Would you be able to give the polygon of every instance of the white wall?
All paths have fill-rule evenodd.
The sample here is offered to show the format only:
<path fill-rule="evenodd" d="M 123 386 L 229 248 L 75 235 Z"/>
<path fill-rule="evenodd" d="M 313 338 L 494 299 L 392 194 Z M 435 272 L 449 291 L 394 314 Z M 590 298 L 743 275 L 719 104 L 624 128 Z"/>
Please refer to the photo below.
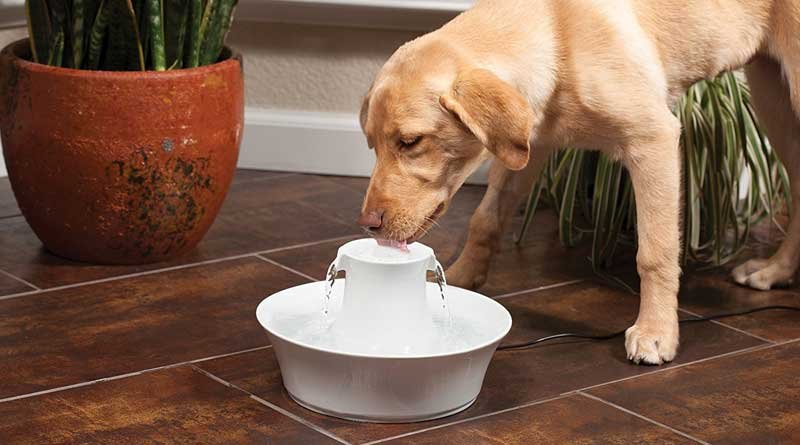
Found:
<path fill-rule="evenodd" d="M 298 24 L 267 23 L 240 21 L 234 24 L 227 41 L 229 45 L 243 54 L 247 106 L 267 110 L 281 110 L 340 113 L 344 112 L 357 113 L 361 99 L 369 87 L 376 73 L 397 47 L 419 35 L 418 31 L 385 30 Z"/>

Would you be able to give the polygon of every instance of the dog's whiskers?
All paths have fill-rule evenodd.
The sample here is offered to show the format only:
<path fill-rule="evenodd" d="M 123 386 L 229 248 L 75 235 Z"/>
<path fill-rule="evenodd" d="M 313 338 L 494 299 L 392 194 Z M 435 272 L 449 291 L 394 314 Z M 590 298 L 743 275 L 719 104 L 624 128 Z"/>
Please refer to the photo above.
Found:
<path fill-rule="evenodd" d="M 425 222 L 429 223 L 431 226 L 430 228 L 436 227 L 440 227 L 440 225 L 436 219 L 429 217 L 431 216 L 426 216 L 425 218 Z"/>

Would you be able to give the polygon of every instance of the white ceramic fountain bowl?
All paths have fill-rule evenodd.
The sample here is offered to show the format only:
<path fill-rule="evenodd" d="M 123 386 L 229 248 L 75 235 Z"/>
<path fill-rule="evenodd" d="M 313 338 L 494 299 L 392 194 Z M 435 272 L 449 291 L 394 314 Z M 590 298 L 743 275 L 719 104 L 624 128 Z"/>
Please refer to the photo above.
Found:
<path fill-rule="evenodd" d="M 439 350 L 433 353 L 348 352 L 346 346 L 337 345 L 320 347 L 301 340 L 291 325 L 292 318 L 298 320 L 323 311 L 324 282 L 315 282 L 283 290 L 262 301 L 257 309 L 257 317 L 269 336 L 279 363 L 285 387 L 293 399 L 308 409 L 348 420 L 375 422 L 412 422 L 434 419 L 457 413 L 469 407 L 479 394 L 488 365 L 496 348 L 511 328 L 511 316 L 505 308 L 494 300 L 474 292 L 451 286 L 447 288 L 447 305 L 453 320 L 467 320 L 474 329 L 468 342 L 459 344 L 451 350 Z M 330 313 L 334 315 L 340 306 L 344 279 L 336 281 L 330 304 Z M 427 297 L 431 307 L 441 308 L 441 298 L 436 283 L 427 283 Z"/>

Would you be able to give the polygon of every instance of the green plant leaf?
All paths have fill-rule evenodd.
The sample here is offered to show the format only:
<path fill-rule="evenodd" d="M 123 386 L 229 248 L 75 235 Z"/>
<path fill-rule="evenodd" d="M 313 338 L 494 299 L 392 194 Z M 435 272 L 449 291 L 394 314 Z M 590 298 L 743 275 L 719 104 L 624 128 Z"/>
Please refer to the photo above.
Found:
<path fill-rule="evenodd" d="M 72 26 L 70 29 L 70 34 L 72 53 L 72 67 L 80 69 L 87 67 L 91 42 L 91 35 L 95 20 L 100 9 L 101 0 L 73 0 L 72 11 Z"/>
<path fill-rule="evenodd" d="M 47 63 L 50 55 L 50 47 L 53 39 L 52 30 L 49 12 L 47 4 L 45 0 L 26 0 L 25 7 L 31 50 L 33 61 L 40 63 Z"/>
<path fill-rule="evenodd" d="M 163 0 L 164 20 L 165 46 L 165 52 L 166 62 L 172 69 L 181 67 L 183 64 L 184 43 L 186 35 L 190 4 L 188 0 Z"/>
<path fill-rule="evenodd" d="M 87 7 L 83 0 L 73 0 L 72 17 L 72 24 L 70 33 L 73 59 L 71 64 L 75 68 L 81 68 L 83 63 L 84 46 L 85 36 L 85 15 Z"/>
<path fill-rule="evenodd" d="M 529 196 L 526 207 L 522 225 L 518 235 L 515 240 L 518 245 L 526 237 L 535 212 L 538 206 L 542 193 L 543 186 L 541 181 L 534 185 L 533 191 Z"/>
<path fill-rule="evenodd" d="M 563 244 L 570 247 L 575 245 L 577 240 L 574 235 L 574 222 L 573 218 L 575 206 L 575 198 L 578 185 L 578 181 L 580 177 L 579 172 L 582 167 L 583 151 L 575 150 L 570 150 L 570 170 L 573 174 L 568 177 L 562 198 L 559 216 L 560 236 Z"/>
<path fill-rule="evenodd" d="M 51 26 L 53 42 L 59 41 L 60 49 L 57 57 L 52 60 L 60 60 L 56 66 L 61 66 L 64 61 L 68 62 L 67 66 L 71 66 L 72 60 L 71 43 L 68 38 L 70 25 L 69 22 L 69 12 L 67 8 L 67 3 L 63 0 L 48 0 L 49 15 L 51 20 Z M 61 34 L 60 38 L 56 39 L 56 35 Z"/>
<path fill-rule="evenodd" d="M 734 73 L 725 73 L 715 79 L 699 82 L 691 87 L 678 102 L 674 110 L 684 129 L 681 139 L 684 191 L 683 259 L 718 264 L 728 261 L 741 251 L 747 241 L 752 225 L 771 215 L 779 204 L 788 205 L 790 201 L 789 179 L 783 167 L 761 131 L 749 101 L 749 90 L 742 77 Z M 585 232 L 575 216 L 574 207 L 578 207 L 589 222 L 592 236 L 591 266 L 600 274 L 602 269 L 610 265 L 620 243 L 635 239 L 635 199 L 628 175 L 621 166 L 601 154 L 588 153 L 576 164 L 578 157 L 573 150 L 564 150 L 553 154 L 546 164 L 539 182 L 535 185 L 527 206 L 520 241 L 527 233 L 531 218 L 541 200 L 553 203 L 559 216 L 559 235 L 563 245 L 573 245 L 577 241 L 572 234 Z"/>
<path fill-rule="evenodd" d="M 110 14 L 110 9 L 107 5 L 105 0 L 102 0 L 98 8 L 92 27 L 89 40 L 89 47 L 87 57 L 87 65 L 89 69 L 95 70 L 99 68 L 100 61 L 102 54 L 103 46 L 106 36 Z"/>
<path fill-rule="evenodd" d="M 96 70 L 161 70 L 193 67 L 216 62 L 221 54 L 237 0 L 25 0 L 25 11 L 27 19 L 32 60 L 41 63 L 60 61 L 61 66 Z M 53 44 L 59 41 L 58 51 L 54 52 Z"/>
<path fill-rule="evenodd" d="M 218 59 L 223 48 L 225 39 L 230 28 L 233 16 L 233 12 L 237 2 L 236 0 L 209 0 L 209 5 L 214 5 L 209 12 L 207 8 L 209 15 L 208 20 L 204 29 L 201 29 L 202 42 L 200 50 L 200 65 L 206 65 L 215 63 Z M 206 23 L 206 17 L 202 20 Z"/>
<path fill-rule="evenodd" d="M 160 71 L 166 70 L 166 55 L 164 30 L 163 9 L 163 5 L 161 0 L 147 0 L 147 20 L 149 24 L 150 47 L 152 56 L 153 70 Z"/>
<path fill-rule="evenodd" d="M 190 68 L 199 66 L 200 54 L 200 49 L 202 41 L 201 27 L 204 15 L 204 11 L 203 0 L 189 0 L 189 9 L 188 38 L 187 47 L 184 58 L 184 66 Z"/>
<path fill-rule="evenodd" d="M 50 53 L 47 62 L 48 65 L 55 66 L 61 66 L 63 56 L 64 48 L 64 33 L 60 31 L 55 34 L 50 50 Z"/>

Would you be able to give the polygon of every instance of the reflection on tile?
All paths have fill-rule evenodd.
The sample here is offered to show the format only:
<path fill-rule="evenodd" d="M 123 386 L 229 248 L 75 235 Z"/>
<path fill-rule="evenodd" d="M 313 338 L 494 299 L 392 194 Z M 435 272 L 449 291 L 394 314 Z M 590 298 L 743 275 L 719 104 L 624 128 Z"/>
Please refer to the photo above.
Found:
<path fill-rule="evenodd" d="M 385 442 L 389 444 L 441 445 L 484 444 L 526 445 L 531 444 L 599 444 L 695 444 L 695 442 L 678 434 L 602 403 L 579 395 L 555 400 L 467 422 Z"/>
<path fill-rule="evenodd" d="M 215 444 L 225 445 L 265 443 L 288 444 L 333 444 L 337 442 L 259 403 L 240 391 L 227 387 L 188 367 L 183 366 L 25 399 L 0 404 L 0 436 L 4 445 L 63 444 L 87 445 L 116 444 Z"/>
<path fill-rule="evenodd" d="M 633 365 L 626 360 L 623 338 L 608 341 L 565 341 L 542 345 L 529 350 L 497 352 L 490 366 L 479 398 L 471 408 L 461 414 L 442 420 L 410 424 L 358 424 L 315 414 L 296 405 L 288 396 L 283 388 L 278 367 L 271 349 L 200 363 L 200 367 L 314 423 L 351 442 L 367 442 L 406 433 L 452 421 L 489 413 L 605 382 L 651 372 L 663 368 Z M 562 332 L 603 333 L 625 329 L 634 321 L 638 310 L 637 297 L 605 286 L 584 283 L 506 298 L 500 300 L 511 312 L 515 324 L 505 342 L 517 342 Z M 682 350 L 674 365 L 762 344 L 753 338 L 711 323 L 699 323 L 685 326 L 682 333 Z"/>
<path fill-rule="evenodd" d="M 784 345 L 725 357 L 594 389 L 591 393 L 631 410 L 672 426 L 708 442 L 716 444 L 785 444 L 800 443 L 800 341 Z"/>
<path fill-rule="evenodd" d="M 0 362 L 0 398 L 24 394 L 201 358 L 267 345 L 268 339 L 255 318 L 255 308 L 263 298 L 273 292 L 302 283 L 305 279 L 258 259 L 244 259 L 44 293 L 0 301 L 0 356 L 5 357 Z"/>

